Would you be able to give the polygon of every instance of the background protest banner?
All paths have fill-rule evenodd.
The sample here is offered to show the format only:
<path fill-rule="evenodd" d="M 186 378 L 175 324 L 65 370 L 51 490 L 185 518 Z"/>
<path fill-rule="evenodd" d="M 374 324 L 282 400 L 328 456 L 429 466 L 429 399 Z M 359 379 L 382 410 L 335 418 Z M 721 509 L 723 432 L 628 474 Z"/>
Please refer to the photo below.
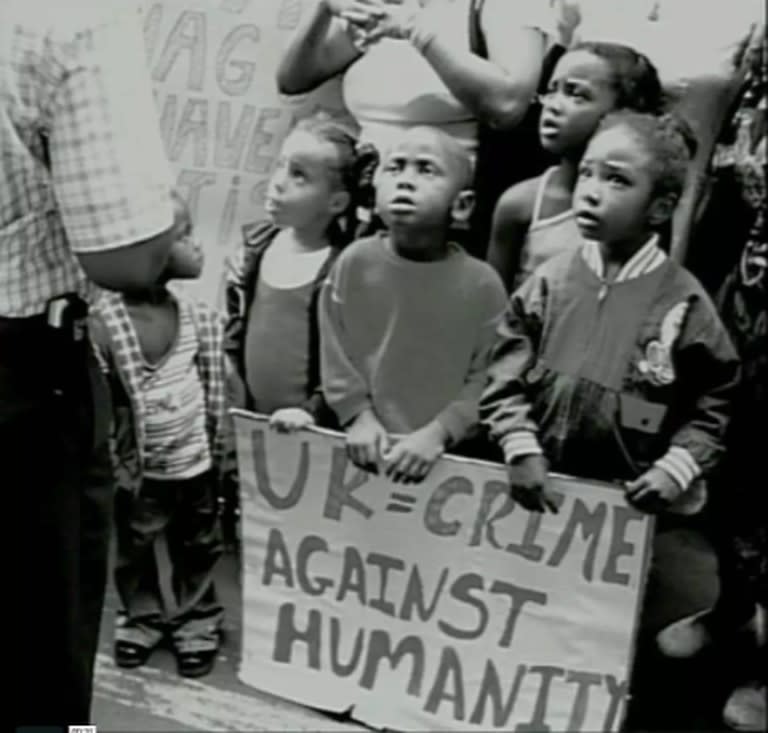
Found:
<path fill-rule="evenodd" d="M 504 467 L 451 457 L 442 458 L 424 484 L 404 486 L 361 472 L 347 461 L 343 436 L 318 429 L 287 436 L 270 430 L 264 418 L 234 410 L 241 485 L 244 608 L 241 679 L 256 688 L 306 705 L 337 712 L 353 708 L 354 718 L 374 726 L 397 730 L 618 731 L 624 715 L 639 608 L 650 551 L 652 520 L 628 506 L 621 491 L 609 485 L 552 477 L 560 508 L 557 515 L 529 513 L 508 500 Z"/>
<path fill-rule="evenodd" d="M 338 83 L 330 82 L 312 94 L 289 99 L 280 98 L 276 85 L 276 72 L 282 51 L 311 0 L 144 0 L 142 10 L 148 61 L 155 88 L 156 103 L 167 154 L 176 172 L 178 188 L 189 204 L 207 258 L 203 276 L 191 289 L 211 306 L 221 305 L 223 263 L 240 239 L 241 224 L 263 218 L 263 202 L 267 180 L 280 145 L 295 119 L 321 108 L 346 121 Z"/>

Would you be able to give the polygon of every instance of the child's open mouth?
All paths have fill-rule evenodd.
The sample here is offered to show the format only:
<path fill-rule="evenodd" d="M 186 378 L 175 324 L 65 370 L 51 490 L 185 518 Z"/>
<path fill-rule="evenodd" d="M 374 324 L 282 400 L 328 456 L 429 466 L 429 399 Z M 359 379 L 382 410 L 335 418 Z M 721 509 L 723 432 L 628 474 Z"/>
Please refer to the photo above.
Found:
<path fill-rule="evenodd" d="M 554 120 L 545 118 L 543 118 L 540 123 L 539 128 L 540 135 L 547 137 L 553 137 L 559 134 L 560 130 L 560 124 Z"/>
<path fill-rule="evenodd" d="M 599 228 L 601 222 L 598 216 L 588 211 L 581 211 L 576 214 L 575 220 L 577 224 L 582 231 L 593 231 Z"/>
<path fill-rule="evenodd" d="M 388 207 L 391 213 L 412 213 L 417 208 L 412 198 L 405 196 L 397 196 L 391 199 Z"/>

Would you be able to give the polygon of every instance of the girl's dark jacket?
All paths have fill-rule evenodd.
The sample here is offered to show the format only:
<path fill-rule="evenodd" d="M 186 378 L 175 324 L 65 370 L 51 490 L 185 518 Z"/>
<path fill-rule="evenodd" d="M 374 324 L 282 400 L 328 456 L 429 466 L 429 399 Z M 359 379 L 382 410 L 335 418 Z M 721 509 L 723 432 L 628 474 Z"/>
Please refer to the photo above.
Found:
<path fill-rule="evenodd" d="M 225 291 L 227 319 L 225 329 L 224 348 L 243 384 L 247 384 L 245 378 L 245 341 L 247 330 L 247 319 L 256 294 L 264 253 L 273 242 L 280 229 L 270 222 L 261 221 L 243 226 L 243 246 L 239 256 L 232 260 L 227 270 Z M 297 406 L 313 416 L 317 425 L 330 428 L 338 427 L 335 416 L 325 401 L 321 388 L 320 365 L 320 341 L 318 307 L 320 291 L 341 248 L 337 246 L 332 246 L 328 257 L 315 278 L 309 309 L 308 377 L 305 403 Z M 246 409 L 253 409 L 253 400 L 246 387 Z"/>

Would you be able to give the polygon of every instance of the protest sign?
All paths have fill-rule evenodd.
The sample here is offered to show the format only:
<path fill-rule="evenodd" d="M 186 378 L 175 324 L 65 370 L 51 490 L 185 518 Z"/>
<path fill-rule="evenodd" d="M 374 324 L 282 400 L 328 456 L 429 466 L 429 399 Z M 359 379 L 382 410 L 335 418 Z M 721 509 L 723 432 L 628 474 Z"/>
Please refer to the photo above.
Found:
<path fill-rule="evenodd" d="M 146 47 L 161 128 L 168 156 L 176 172 L 179 191 L 187 199 L 207 258 L 202 278 L 191 289 L 212 306 L 222 305 L 222 273 L 225 259 L 240 240 L 241 224 L 264 218 L 263 203 L 267 180 L 282 140 L 295 119 L 321 109 L 346 121 L 337 81 L 328 83 L 316 92 L 287 100 L 277 93 L 276 72 L 282 51 L 311 0 L 145 0 L 142 10 Z"/>
<path fill-rule="evenodd" d="M 272 432 L 263 418 L 236 409 L 234 415 L 241 486 L 243 569 L 243 627 L 241 679 L 256 688 L 307 705 L 336 712 L 351 709 L 356 720 L 393 730 L 618 731 L 625 712 L 634 642 L 651 540 L 652 520 L 627 505 L 622 491 L 609 485 L 552 476 L 559 513 L 532 514 L 508 500 L 505 469 L 498 465 L 444 456 L 423 484 L 403 486 L 360 471 L 347 461 L 343 435 L 315 429 L 289 435 Z"/>

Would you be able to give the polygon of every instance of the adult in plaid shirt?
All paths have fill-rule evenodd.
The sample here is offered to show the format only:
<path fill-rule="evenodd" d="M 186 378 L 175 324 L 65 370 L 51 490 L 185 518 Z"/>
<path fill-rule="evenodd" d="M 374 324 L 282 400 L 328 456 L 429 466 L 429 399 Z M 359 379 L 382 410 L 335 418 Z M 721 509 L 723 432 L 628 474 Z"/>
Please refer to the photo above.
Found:
<path fill-rule="evenodd" d="M 171 201 L 171 178 L 158 131 L 137 8 L 131 4 L 80 0 L 73 4 L 31 0 L 2 0 L 0 7 L 0 469 L 17 580 L 5 597 L 12 612 L 10 630 L 12 689 L 6 697 L 16 725 L 88 723 L 93 669 L 104 593 L 113 486 L 107 443 L 108 397 L 83 324 L 94 285 L 121 291 L 140 289 L 155 281 L 165 265 L 177 227 Z"/>

